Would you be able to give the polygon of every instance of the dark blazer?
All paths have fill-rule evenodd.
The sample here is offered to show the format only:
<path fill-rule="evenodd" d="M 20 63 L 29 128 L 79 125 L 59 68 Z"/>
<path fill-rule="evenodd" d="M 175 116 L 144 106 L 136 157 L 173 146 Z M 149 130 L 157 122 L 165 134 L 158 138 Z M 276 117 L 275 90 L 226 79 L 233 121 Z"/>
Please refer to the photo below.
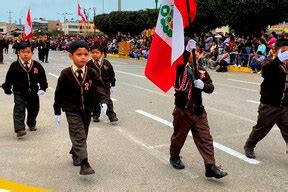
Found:
<path fill-rule="evenodd" d="M 179 65 L 177 68 L 176 77 L 176 81 L 174 87 L 175 87 L 175 104 L 177 107 L 184 108 L 186 107 L 187 103 L 191 106 L 195 105 L 199 105 L 199 104 L 196 98 L 197 98 L 195 89 L 192 83 L 192 93 L 191 98 L 192 99 L 188 100 L 189 94 L 189 86 L 187 82 L 184 87 L 188 88 L 187 89 L 182 91 L 177 91 L 176 89 L 180 89 L 179 88 L 181 84 L 185 69 L 185 65 Z M 203 91 L 206 93 L 212 93 L 214 90 L 214 86 L 212 80 L 209 75 L 207 71 L 201 66 L 200 65 L 198 70 L 202 70 L 205 71 L 205 77 L 201 80 L 204 82 L 204 86 Z"/>
<path fill-rule="evenodd" d="M 115 86 L 116 79 L 115 78 L 115 73 L 112 65 L 108 60 L 104 59 L 102 59 L 102 60 L 99 67 L 97 64 L 93 63 L 93 60 L 88 61 L 87 66 L 92 68 L 96 70 L 99 74 L 101 79 L 107 87 L 108 86 Z"/>
<path fill-rule="evenodd" d="M 92 112 L 94 107 L 94 94 L 99 95 L 101 103 L 106 103 L 106 97 L 103 86 L 103 82 L 100 80 L 99 75 L 94 69 L 87 67 L 84 69 L 86 70 L 82 82 L 80 83 L 77 78 L 71 67 L 63 69 L 60 76 L 58 80 L 57 86 L 55 92 L 54 105 L 54 115 L 61 115 L 61 107 L 64 112 L 70 111 L 68 112 L 74 112 L 87 110 Z"/>
<path fill-rule="evenodd" d="M 12 94 L 11 89 L 13 85 L 13 92 L 19 92 L 24 95 L 31 94 L 37 94 L 37 93 L 39 89 L 46 91 L 46 90 L 48 86 L 47 80 L 44 68 L 42 66 L 39 62 L 32 60 L 29 70 L 27 71 L 24 67 L 20 60 L 16 61 L 11 64 L 7 73 L 5 82 L 2 86 L 6 94 Z M 39 83 L 40 88 L 38 86 Z"/>
<path fill-rule="evenodd" d="M 266 63 L 262 66 L 262 76 L 264 79 L 261 85 L 261 89 L 260 91 L 261 97 L 260 99 L 261 103 L 276 106 L 284 105 L 288 105 L 288 99 L 287 94 L 288 96 L 288 90 L 286 90 L 286 95 L 282 101 L 283 94 L 285 90 L 286 72 L 288 69 L 286 69 L 285 65 L 276 57 L 275 59 Z"/>

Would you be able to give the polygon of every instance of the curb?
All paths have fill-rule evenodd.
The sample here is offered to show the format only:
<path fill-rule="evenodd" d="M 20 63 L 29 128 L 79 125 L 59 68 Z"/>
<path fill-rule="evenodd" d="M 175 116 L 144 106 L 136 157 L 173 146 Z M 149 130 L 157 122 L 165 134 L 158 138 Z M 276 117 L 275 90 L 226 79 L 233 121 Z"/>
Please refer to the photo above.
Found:
<path fill-rule="evenodd" d="M 249 73 L 253 72 L 251 68 L 247 67 L 240 67 L 233 65 L 229 65 L 228 68 L 229 71 L 232 71 L 245 73 Z M 115 54 L 107 54 L 107 56 L 114 58 L 118 58 L 131 59 L 133 59 L 128 56 Z M 144 61 L 146 60 L 142 57 L 141 56 L 138 60 Z"/>
<path fill-rule="evenodd" d="M 132 59 L 134 58 L 129 58 L 131 57 L 125 55 L 111 54 L 107 54 L 107 56 L 115 58 L 123 58 L 128 59 Z M 140 59 L 135 59 L 138 60 L 144 61 L 146 60 L 142 57 L 138 58 Z"/>
<path fill-rule="evenodd" d="M 251 68 L 245 67 L 239 67 L 234 65 L 230 65 L 229 67 L 228 65 L 228 70 L 232 71 L 245 73 L 249 73 L 253 72 Z"/>

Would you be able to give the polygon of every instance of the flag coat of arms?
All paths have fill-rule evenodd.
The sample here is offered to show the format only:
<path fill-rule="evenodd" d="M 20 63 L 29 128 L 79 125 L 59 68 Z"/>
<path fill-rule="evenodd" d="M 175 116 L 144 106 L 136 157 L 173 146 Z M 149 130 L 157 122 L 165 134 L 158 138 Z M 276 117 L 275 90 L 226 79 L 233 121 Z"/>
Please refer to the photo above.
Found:
<path fill-rule="evenodd" d="M 25 27 L 24 35 L 24 39 L 25 41 L 32 38 L 33 37 L 32 28 L 32 21 L 30 13 L 30 7 L 28 10 L 26 19 L 24 29 Z"/>
<path fill-rule="evenodd" d="M 156 27 L 147 62 L 145 70 L 145 76 L 150 80 L 163 91 L 166 92 L 174 85 L 176 77 L 176 69 L 177 63 L 181 62 L 184 49 L 184 30 L 190 23 L 194 18 L 196 14 L 196 0 L 163 0 L 160 9 Z"/>

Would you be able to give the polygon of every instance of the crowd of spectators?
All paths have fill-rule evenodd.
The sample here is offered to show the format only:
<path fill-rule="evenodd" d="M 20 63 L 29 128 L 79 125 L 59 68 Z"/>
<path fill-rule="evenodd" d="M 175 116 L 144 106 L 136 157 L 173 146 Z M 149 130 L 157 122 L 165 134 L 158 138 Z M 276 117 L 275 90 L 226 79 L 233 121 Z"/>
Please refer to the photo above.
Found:
<path fill-rule="evenodd" d="M 273 59 L 275 55 L 274 48 L 275 41 L 280 38 L 288 38 L 288 34 L 283 33 L 279 35 L 274 32 L 268 34 L 263 31 L 261 34 L 253 34 L 246 36 L 235 36 L 231 33 L 221 34 L 212 34 L 212 32 L 200 35 L 194 34 L 194 38 L 198 43 L 201 54 L 199 63 L 206 67 L 213 69 L 217 68 L 216 72 L 226 72 L 229 65 L 234 65 L 239 67 L 244 66 L 244 67 L 248 66 L 256 73 L 261 72 L 261 65 L 268 60 Z M 125 42 L 128 47 L 127 57 L 138 59 L 143 58 L 147 60 L 152 40 L 152 36 L 148 37 L 143 33 L 143 34 L 135 36 L 131 35 L 124 35 L 120 34 L 115 36 L 108 36 L 103 34 L 95 36 L 80 37 L 74 36 L 48 37 L 47 41 L 50 41 L 49 49 L 57 51 L 64 51 L 68 49 L 71 42 L 78 39 L 82 39 L 89 43 L 90 46 L 94 44 L 101 44 L 104 48 L 105 57 L 107 53 L 116 54 L 122 51 L 120 49 L 120 43 Z M 36 46 L 39 39 L 36 37 L 32 39 Z M 20 38 L 16 38 L 13 43 L 15 47 Z"/>
<path fill-rule="evenodd" d="M 278 38 L 288 38 L 288 34 L 284 34 L 278 35 L 274 32 L 267 34 L 263 32 L 259 35 L 237 36 L 235 37 L 232 33 L 227 33 L 224 35 L 219 34 L 214 36 L 211 32 L 206 35 L 200 36 L 195 35 L 195 39 L 199 44 L 199 48 L 202 54 L 201 53 L 200 63 L 204 66 L 213 69 L 219 66 L 216 72 L 227 72 L 227 65 L 235 65 L 239 67 L 244 66 L 248 66 L 252 69 L 254 73 L 261 73 L 261 65 L 268 60 L 273 59 L 275 56 L 274 46 Z"/>

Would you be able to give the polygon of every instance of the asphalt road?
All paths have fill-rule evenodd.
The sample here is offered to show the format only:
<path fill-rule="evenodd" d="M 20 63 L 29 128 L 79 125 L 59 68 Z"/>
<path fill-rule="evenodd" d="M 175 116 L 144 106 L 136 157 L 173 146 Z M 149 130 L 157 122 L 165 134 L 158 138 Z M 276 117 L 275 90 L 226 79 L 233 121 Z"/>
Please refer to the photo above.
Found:
<path fill-rule="evenodd" d="M 248 74 L 232 72 L 224 73 L 219 73 L 209 70 L 216 88 L 213 94 L 204 96 L 204 102 L 208 115 L 212 135 L 214 139 L 215 155 L 217 164 L 230 174 L 221 180 L 205 179 L 203 161 L 193 141 L 192 137 L 188 137 L 181 153 L 186 168 L 181 171 L 173 169 L 169 163 L 169 147 L 172 130 L 171 122 L 174 99 L 172 89 L 166 95 L 144 77 L 145 62 L 131 59 L 110 58 L 116 72 L 116 91 L 112 96 L 119 122 L 111 125 L 106 115 L 102 115 L 100 124 L 91 122 L 88 143 L 89 162 L 97 173 L 91 176 L 79 176 L 79 167 L 74 167 L 68 153 L 71 146 L 65 117 L 63 113 L 60 128 L 54 123 L 53 106 L 54 92 L 59 74 L 63 68 L 70 66 L 71 62 L 65 52 L 50 52 L 50 63 L 43 63 L 48 78 L 49 88 L 46 94 L 40 98 L 41 105 L 36 132 L 29 132 L 25 138 L 18 140 L 13 132 L 12 114 L 13 110 L 13 96 L 8 96 L 1 92 L 0 97 L 1 108 L 0 123 L 0 178 L 57 191 L 172 191 L 288 191 L 288 157 L 285 153 L 286 146 L 277 127 L 272 130 L 265 139 L 258 144 L 256 150 L 257 160 L 249 160 L 243 154 L 243 146 L 257 118 L 257 110 L 259 103 L 259 87 L 262 80 L 260 74 Z M 10 63 L 17 57 L 11 53 L 5 56 L 4 65 L 0 65 L 0 79 L 2 83 Z M 37 59 L 37 51 L 33 57 Z"/>

